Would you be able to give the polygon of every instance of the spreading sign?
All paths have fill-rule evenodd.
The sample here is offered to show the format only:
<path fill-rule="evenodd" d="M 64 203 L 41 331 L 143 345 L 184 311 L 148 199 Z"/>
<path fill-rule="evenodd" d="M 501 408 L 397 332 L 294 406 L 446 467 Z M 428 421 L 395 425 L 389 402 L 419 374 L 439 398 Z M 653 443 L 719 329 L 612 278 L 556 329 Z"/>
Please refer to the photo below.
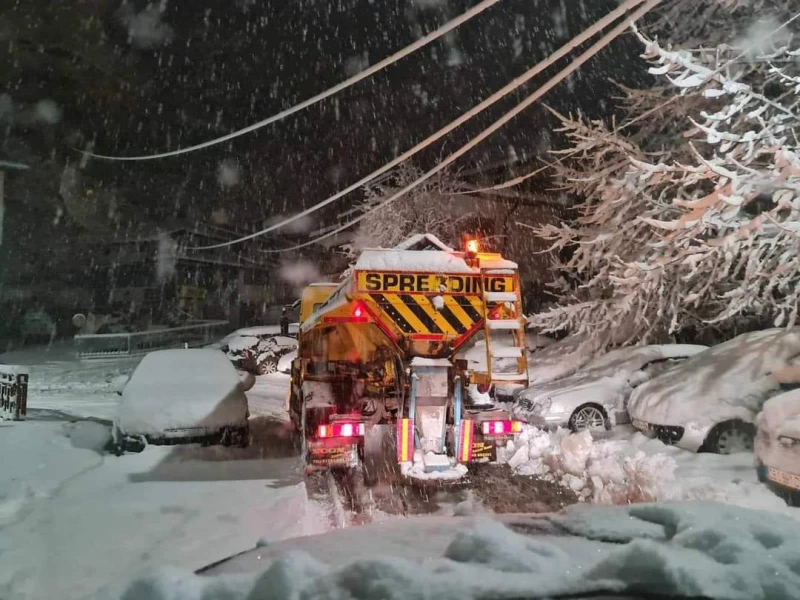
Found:
<path fill-rule="evenodd" d="M 514 292 L 514 281 L 512 276 L 487 276 L 482 278 L 478 275 L 450 275 L 415 273 L 377 272 L 358 272 L 358 291 L 375 292 L 402 293 L 444 293 L 467 294 L 480 294 L 485 286 L 487 292 Z"/>

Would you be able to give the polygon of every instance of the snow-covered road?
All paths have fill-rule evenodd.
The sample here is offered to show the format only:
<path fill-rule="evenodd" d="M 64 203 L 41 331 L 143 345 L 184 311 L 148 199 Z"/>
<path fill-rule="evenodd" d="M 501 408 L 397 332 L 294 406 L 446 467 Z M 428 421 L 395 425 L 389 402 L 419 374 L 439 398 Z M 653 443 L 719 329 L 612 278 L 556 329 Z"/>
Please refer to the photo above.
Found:
<path fill-rule="evenodd" d="M 262 416 L 276 415 L 283 404 L 288 378 L 275 374 L 274 382 L 261 381 L 253 391 L 253 427 L 260 441 L 246 449 L 190 446 L 146 448 L 145 452 L 118 457 L 76 447 L 70 437 L 75 417 L 112 420 L 119 400 L 116 391 L 137 360 L 79 363 L 70 357 L 68 348 L 55 348 L 49 353 L 22 353 L 4 357 L 5 361 L 32 365 L 27 422 L 0 422 L 0 449 L 4 458 L 0 478 L 0 598 L 30 599 L 49 598 L 117 598 L 125 582 L 139 570 L 168 563 L 192 570 L 255 546 L 259 539 L 276 540 L 322 532 L 329 527 L 324 508 L 307 500 L 301 465 L 281 425 Z"/>
<path fill-rule="evenodd" d="M 74 421 L 85 418 L 108 423 L 114 417 L 120 397 L 117 392 L 138 360 L 81 363 L 72 358 L 69 346 L 55 346 L 49 352 L 35 351 L 0 356 L 0 360 L 31 366 L 28 421 L 15 423 L 0 422 L 0 449 L 4 456 L 0 485 L 0 598 L 114 598 L 137 572 L 155 566 L 168 565 L 193 570 L 254 547 L 259 539 L 273 541 L 328 531 L 331 527 L 330 508 L 322 501 L 309 500 L 297 452 L 283 418 L 288 379 L 283 373 L 260 377 L 248 394 L 253 442 L 247 449 L 197 446 L 149 447 L 144 452 L 118 457 L 94 451 L 85 430 L 79 436 Z M 798 516 L 799 510 L 790 508 L 756 481 L 752 455 L 720 456 L 685 452 L 619 427 L 604 441 L 527 431 L 509 461 L 518 473 L 548 477 L 594 502 L 620 502 L 633 493 L 633 500 L 714 500 Z M 438 507 L 440 516 L 453 515 L 453 506 Z"/>

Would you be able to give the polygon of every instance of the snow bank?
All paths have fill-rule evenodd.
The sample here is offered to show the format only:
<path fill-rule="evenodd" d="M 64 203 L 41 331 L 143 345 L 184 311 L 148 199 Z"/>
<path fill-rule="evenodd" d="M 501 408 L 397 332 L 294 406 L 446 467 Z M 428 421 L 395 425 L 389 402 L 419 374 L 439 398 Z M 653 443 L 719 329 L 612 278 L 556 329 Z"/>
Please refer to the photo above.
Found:
<path fill-rule="evenodd" d="M 509 464 L 516 473 L 545 478 L 575 491 L 583 501 L 604 504 L 621 504 L 660 501 L 713 501 L 787 514 L 800 518 L 796 510 L 787 508 L 783 502 L 757 481 L 752 455 L 744 453 L 726 456 L 690 453 L 636 433 L 627 438 L 594 440 L 589 432 L 573 434 L 561 429 L 551 433 L 527 426 L 515 444 L 498 458 Z"/>
<path fill-rule="evenodd" d="M 625 440 L 595 442 L 588 431 L 572 435 L 562 429 L 552 432 L 546 432 L 529 426 L 520 436 L 508 460 L 509 465 L 519 474 L 539 477 L 556 482 L 576 492 L 581 499 L 599 503 L 621 504 L 629 502 L 645 502 L 659 500 L 667 487 L 672 487 L 676 465 L 670 458 L 659 454 L 649 456 Z"/>
<path fill-rule="evenodd" d="M 229 426 L 244 426 L 247 421 L 247 400 L 236 371 L 224 354 L 214 350 L 203 349 L 160 350 L 146 355 L 124 388 L 116 422 L 122 432 L 130 434 L 160 434 L 169 429 L 202 428 L 211 430 Z"/>
<path fill-rule="evenodd" d="M 554 596 L 600 595 L 601 591 L 626 595 L 651 595 L 654 590 L 665 597 L 704 597 L 734 600 L 780 600 L 796 598 L 800 577 L 796 572 L 796 558 L 800 549 L 800 525 L 776 516 L 766 520 L 764 513 L 708 504 L 653 504 L 603 510 L 571 510 L 549 519 L 561 529 L 580 537 L 521 534 L 490 520 L 453 519 L 461 525 L 440 557 L 411 559 L 391 539 L 398 534 L 409 545 L 425 536 L 411 519 L 406 527 L 418 534 L 410 541 L 407 532 L 389 527 L 372 527 L 369 545 L 372 557 L 334 566 L 317 559 L 312 552 L 294 551 L 269 562 L 260 574 L 232 574 L 202 577 L 169 569 L 151 572 L 131 584 L 123 598 L 127 600 L 232 600 L 262 598 L 346 599 L 409 598 L 457 598 L 461 600 L 497 598 L 522 598 Z M 348 555 L 347 539 L 339 536 L 341 554 Z M 386 548 L 396 552 L 385 557 Z M 625 543 L 607 543 L 607 539 Z"/>

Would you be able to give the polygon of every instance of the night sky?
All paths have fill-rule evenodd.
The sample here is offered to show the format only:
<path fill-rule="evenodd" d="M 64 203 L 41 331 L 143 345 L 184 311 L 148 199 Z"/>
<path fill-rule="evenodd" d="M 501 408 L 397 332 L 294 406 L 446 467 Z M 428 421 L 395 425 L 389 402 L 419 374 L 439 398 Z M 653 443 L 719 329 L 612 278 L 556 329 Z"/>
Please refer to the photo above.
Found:
<path fill-rule="evenodd" d="M 1 157 L 42 163 L 39 174 L 17 179 L 16 198 L 25 198 L 26 189 L 56 178 L 64 163 L 79 158 L 74 149 L 95 138 L 95 151 L 107 154 L 138 154 L 176 149 L 222 135 L 273 114 L 323 90 L 404 47 L 475 4 L 467 0 L 165 0 L 153 4 L 104 0 L 33 0 L 2 9 L 32 49 L 43 39 L 46 52 L 29 52 L 28 64 L 20 60 L 21 40 L 3 49 L 18 68 L 3 87 L 18 107 L 30 106 L 43 99 L 54 100 L 63 112 L 59 123 L 5 129 Z M 229 213 L 229 224 L 250 231 L 274 215 L 295 212 L 349 185 L 460 115 L 618 5 L 616 0 L 503 0 L 445 38 L 341 94 L 292 117 L 224 145 L 178 157 L 139 163 L 90 161 L 83 173 L 99 185 L 118 188 L 127 223 L 160 223 L 173 217 L 203 224 L 221 207 Z M 581 110 L 590 116 L 611 115 L 615 90 L 609 79 L 634 85 L 645 76 L 637 57 L 641 46 L 631 35 L 625 35 L 582 68 L 579 74 L 547 95 L 544 101 L 562 112 Z M 530 109 L 457 163 L 462 170 L 519 159 L 518 172 L 561 141 L 553 131 L 558 122 L 540 105 Z M 531 83 L 419 156 L 416 164 L 427 169 L 521 100 L 536 85 Z M 218 169 L 223 160 L 239 166 L 240 184 L 226 188 L 218 184 Z M 326 223 L 358 196 L 351 196 L 319 216 Z M 497 169 L 470 177 L 501 181 L 511 173 Z M 74 73 L 56 61 L 65 48 L 77 48 L 77 58 L 65 62 Z M 552 69 L 535 80 L 542 83 L 559 69 Z"/>
<path fill-rule="evenodd" d="M 200 218 L 216 205 L 227 206 L 239 222 L 307 206 L 366 174 L 445 124 L 531 66 L 616 5 L 616 1 L 568 2 L 544 0 L 504 0 L 457 30 L 455 36 L 436 43 L 395 66 L 320 105 L 230 143 L 184 156 L 145 163 L 114 163 L 91 166 L 100 177 L 112 177 L 139 196 L 143 212 L 162 211 L 166 200 L 178 193 L 181 199 L 172 205 L 176 214 Z M 173 149 L 219 136 L 270 115 L 339 82 L 360 69 L 396 51 L 474 4 L 463 0 L 379 2 L 371 0 L 230 2 L 226 0 L 171 0 L 162 18 L 174 31 L 169 42 L 157 49 L 129 51 L 127 60 L 136 84 L 124 109 L 82 121 L 83 132 L 96 131 L 98 152 L 135 154 Z M 609 78 L 629 83 L 639 45 L 628 36 L 599 55 L 576 79 L 546 98 L 559 111 L 581 109 L 596 117 L 611 109 Z M 465 158 L 462 167 L 503 161 L 514 155 L 523 161 L 552 147 L 554 121 L 544 109 L 537 106 Z M 427 168 L 525 97 L 517 93 L 421 156 L 421 165 Z M 216 184 L 217 165 L 226 158 L 239 162 L 243 184 L 225 192 Z M 129 40 L 118 13 L 111 39 L 123 47 Z"/>

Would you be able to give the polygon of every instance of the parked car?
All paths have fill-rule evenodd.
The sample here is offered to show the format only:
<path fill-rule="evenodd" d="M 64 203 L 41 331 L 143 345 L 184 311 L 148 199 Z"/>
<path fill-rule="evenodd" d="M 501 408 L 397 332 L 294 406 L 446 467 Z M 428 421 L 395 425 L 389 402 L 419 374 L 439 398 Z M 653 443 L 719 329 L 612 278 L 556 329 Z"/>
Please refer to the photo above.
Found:
<path fill-rule="evenodd" d="M 781 392 L 781 384 L 800 379 L 800 328 L 772 329 L 744 334 L 697 355 L 675 368 L 637 388 L 631 396 L 628 408 L 633 425 L 638 429 L 665 442 L 693 451 L 708 451 L 724 454 L 752 450 L 756 429 L 754 422 L 765 400 Z"/>
<path fill-rule="evenodd" d="M 219 348 L 225 353 L 236 368 L 257 375 L 261 375 L 278 372 L 281 358 L 297 349 L 297 338 L 277 334 L 274 327 L 265 327 L 263 328 L 251 328 L 238 330 L 224 339 Z"/>
<path fill-rule="evenodd" d="M 756 420 L 757 432 L 754 445 L 758 477 L 761 482 L 765 483 L 792 506 L 800 505 L 800 388 L 777 395 L 766 401 Z"/>
<path fill-rule="evenodd" d="M 114 445 L 121 451 L 140 451 L 148 444 L 170 444 L 194 442 L 246 446 L 249 440 L 248 420 L 249 414 L 245 391 L 252 383 L 252 377 L 242 379 L 224 355 L 212 349 L 179 349 L 157 351 L 146 355 L 122 390 L 122 397 L 113 428 Z"/>
<path fill-rule="evenodd" d="M 574 432 L 599 429 L 610 429 L 613 424 L 628 422 L 626 403 L 633 390 L 645 382 L 689 357 L 706 350 L 706 346 L 669 344 L 623 348 L 611 351 L 589 362 L 569 376 L 545 383 L 531 386 L 517 395 L 512 410 L 512 416 L 544 429 L 567 428 Z"/>
<path fill-rule="evenodd" d="M 572 374 L 580 366 L 591 359 L 591 353 L 582 347 L 578 338 L 567 338 L 560 341 L 528 331 L 526 335 L 526 350 L 529 384 L 543 383 L 559 379 Z M 519 385 L 506 383 L 491 387 L 471 385 L 467 388 L 468 399 L 474 404 L 492 404 L 495 400 L 511 402 L 522 389 Z M 479 339 L 472 346 L 462 353 L 461 358 L 467 360 L 469 369 L 481 372 L 486 370 L 486 353 L 485 340 Z M 493 367 L 495 372 L 502 373 L 516 369 L 515 359 L 505 358 L 496 358 Z M 504 345 L 500 339 L 494 339 L 493 345 Z"/>

